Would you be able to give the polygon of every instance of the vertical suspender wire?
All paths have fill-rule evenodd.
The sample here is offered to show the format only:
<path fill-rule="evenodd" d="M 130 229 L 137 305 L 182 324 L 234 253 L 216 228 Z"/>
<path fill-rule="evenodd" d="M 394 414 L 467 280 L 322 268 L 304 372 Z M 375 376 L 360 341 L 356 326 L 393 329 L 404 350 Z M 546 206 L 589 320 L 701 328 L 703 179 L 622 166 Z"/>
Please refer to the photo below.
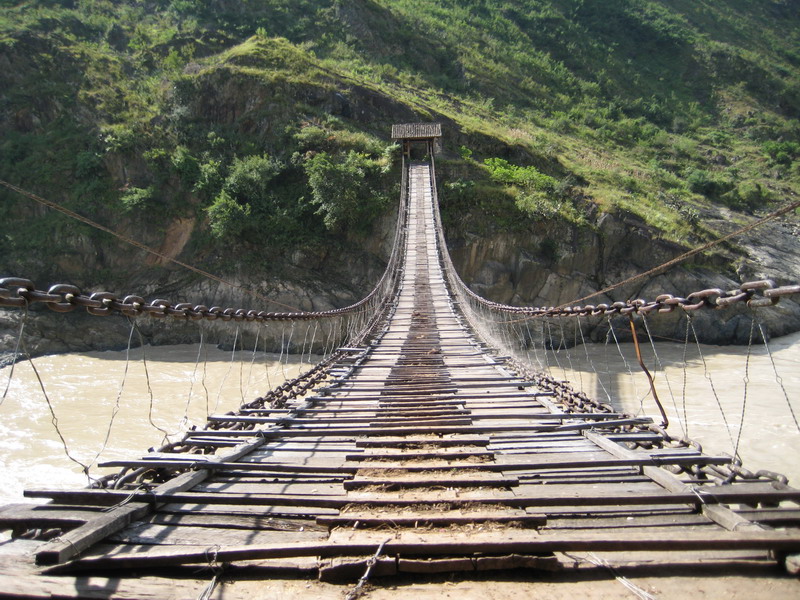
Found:
<path fill-rule="evenodd" d="M 271 383 L 270 373 L 268 345 L 268 335 L 265 334 L 264 339 L 264 360 L 265 372 L 267 384 L 267 388 L 271 390 L 273 387 Z M 267 326 L 264 324 L 259 325 L 262 327 Z"/>
<path fill-rule="evenodd" d="M 739 449 L 745 423 L 750 377 L 750 363 L 751 359 L 753 338 L 755 330 L 755 318 L 752 318 L 750 327 L 743 380 L 744 385 L 743 390 L 742 405 L 740 418 L 739 429 L 734 447 L 733 455 L 740 460 Z"/>
<path fill-rule="evenodd" d="M 255 340 L 251 356 L 250 365 L 249 365 L 247 382 L 245 388 L 243 392 L 243 396 L 247 397 L 249 392 L 250 386 L 252 380 L 254 365 L 256 359 L 260 338 L 261 330 L 261 326 L 257 325 L 256 329 L 256 333 Z"/>
<path fill-rule="evenodd" d="M 611 395 L 604 384 L 602 374 L 598 372 L 590 355 L 586 341 L 583 332 L 582 327 L 579 327 L 579 331 L 581 336 L 581 341 L 585 354 L 588 365 L 595 377 L 598 385 L 604 394 L 610 404 L 612 401 Z M 596 396 L 599 390 L 596 389 L 592 395 Z"/>
<path fill-rule="evenodd" d="M 153 421 L 153 412 L 155 399 L 147 366 L 146 351 L 144 342 L 144 338 L 138 326 L 138 324 L 134 319 L 133 324 L 140 342 L 140 346 L 142 351 L 142 364 L 145 376 L 146 386 L 149 400 L 148 407 L 148 421 L 151 426 L 160 432 L 163 436 L 161 443 L 163 444 L 168 442 L 169 433 Z"/>
<path fill-rule="evenodd" d="M 115 419 L 121 407 L 121 401 L 129 369 L 130 361 L 130 354 L 134 330 L 132 320 L 128 318 L 129 324 L 131 325 L 128 338 L 125 357 L 125 363 L 122 378 L 117 393 L 115 401 L 104 438 L 103 443 L 86 469 L 90 469 L 95 464 L 99 457 L 106 448 L 110 439 L 111 433 Z"/>
<path fill-rule="evenodd" d="M 641 316 L 654 356 L 655 365 L 660 369 L 664 376 L 667 387 L 676 415 L 680 414 L 677 406 L 677 402 L 668 376 L 665 368 L 659 357 L 653 337 L 649 328 L 647 315 L 643 314 Z M 687 435 L 685 427 L 680 418 L 678 418 L 682 433 L 682 437 L 686 437 Z"/>
<path fill-rule="evenodd" d="M 225 384 L 233 368 L 233 364 L 235 360 L 236 347 L 239 339 L 240 329 L 239 325 L 237 325 L 234 335 L 233 347 L 232 348 L 230 360 L 228 364 L 228 368 L 220 383 L 215 400 L 215 404 L 212 413 L 216 413 L 218 409 Z"/>
<path fill-rule="evenodd" d="M 16 341 L 12 362 L 10 366 L 9 374 L 4 392 L 0 401 L 0 405 L 1 407 L 8 394 L 12 382 L 16 364 L 20 355 L 20 346 L 28 316 L 27 303 L 25 309 L 21 318 Z"/>
<path fill-rule="evenodd" d="M 190 380 L 189 389 L 184 409 L 184 413 L 178 424 L 178 428 L 176 434 L 180 432 L 182 427 L 186 426 L 189 422 L 189 412 L 198 370 L 203 349 L 204 332 L 201 320 L 198 324 L 200 332 L 200 340 L 194 366 Z"/>
<path fill-rule="evenodd" d="M 689 438 L 689 423 L 687 407 L 687 395 L 688 373 L 687 357 L 689 344 L 690 323 L 690 318 L 687 312 L 686 317 L 687 321 L 685 331 L 682 364 L 683 368 L 682 385 L 682 408 L 684 428 L 686 437 Z"/>
<path fill-rule="evenodd" d="M 612 318 L 609 316 L 608 322 L 609 326 L 609 330 L 615 342 L 616 348 L 622 360 L 625 367 L 629 374 L 633 389 L 633 396 L 640 399 L 640 407 L 636 414 L 637 416 L 642 414 L 644 409 L 643 408 L 644 397 L 639 398 L 639 397 L 638 388 L 635 377 L 629 363 L 625 357 L 613 326 Z"/>
<path fill-rule="evenodd" d="M 702 362 L 704 371 L 704 377 L 709 383 L 710 388 L 715 399 L 731 443 L 732 451 L 735 451 L 736 444 L 733 438 L 730 425 L 718 394 L 714 385 L 713 380 L 709 371 L 707 363 L 701 349 L 698 337 L 691 316 L 687 314 L 697 350 Z"/>
<path fill-rule="evenodd" d="M 59 422 L 43 381 L 37 368 L 25 344 L 24 339 L 20 337 L 19 346 L 23 356 L 26 358 L 37 380 L 39 387 L 46 402 L 47 407 L 51 417 L 51 422 L 62 445 L 65 454 L 68 459 L 80 466 L 87 478 L 91 483 L 91 477 L 89 473 L 89 465 L 85 464 L 73 456 L 69 450 L 68 444 L 59 427 Z M 27 321 L 28 313 L 28 305 L 26 301 L 24 309 L 23 319 Z"/>
<path fill-rule="evenodd" d="M 786 403 L 794 422 L 795 426 L 800 434 L 800 423 L 790 400 L 789 395 L 784 385 L 782 378 L 778 372 L 777 367 L 768 342 L 766 333 L 761 322 L 758 322 L 758 326 L 761 336 L 762 341 L 764 344 L 767 355 L 769 357 L 776 380 L 782 390 Z"/>

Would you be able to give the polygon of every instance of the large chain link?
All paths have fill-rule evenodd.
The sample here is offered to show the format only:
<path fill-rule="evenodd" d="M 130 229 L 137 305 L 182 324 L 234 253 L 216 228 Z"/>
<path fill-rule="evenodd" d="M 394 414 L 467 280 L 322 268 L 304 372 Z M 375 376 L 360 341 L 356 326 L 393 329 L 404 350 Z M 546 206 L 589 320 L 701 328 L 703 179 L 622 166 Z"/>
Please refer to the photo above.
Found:
<path fill-rule="evenodd" d="M 80 307 L 85 308 L 89 314 L 97 316 L 108 316 L 114 314 L 120 314 L 131 317 L 146 315 L 158 318 L 171 317 L 190 320 L 204 319 L 241 322 L 246 321 L 251 322 L 312 320 L 339 316 L 359 311 L 375 296 L 371 294 L 358 302 L 346 307 L 324 311 L 292 312 L 268 312 L 236 308 L 208 307 L 202 304 L 184 303 L 172 304 L 169 300 L 157 299 L 148 302 L 138 295 L 127 295 L 121 298 L 117 295 L 107 292 L 82 293 L 78 287 L 66 284 L 55 284 L 46 291 L 36 289 L 35 284 L 27 279 L 8 277 L 0 279 L 0 306 L 13 307 L 23 307 L 36 303 L 43 303 L 53 311 L 63 313 L 70 312 Z"/>
<path fill-rule="evenodd" d="M 772 306 L 778 303 L 782 297 L 800 294 L 800 285 L 789 285 L 777 287 L 773 280 L 760 280 L 743 283 L 738 289 L 726 291 L 719 288 L 705 289 L 691 293 L 685 297 L 663 294 L 658 296 L 653 300 L 638 299 L 593 305 L 557 307 L 517 307 L 489 301 L 479 296 L 467 288 L 465 290 L 471 300 L 486 308 L 506 313 L 537 317 L 593 316 L 616 314 L 626 315 L 631 314 L 669 313 L 678 308 L 688 311 L 695 311 L 701 309 L 716 309 L 727 308 L 735 304 L 744 304 L 752 308 Z"/>

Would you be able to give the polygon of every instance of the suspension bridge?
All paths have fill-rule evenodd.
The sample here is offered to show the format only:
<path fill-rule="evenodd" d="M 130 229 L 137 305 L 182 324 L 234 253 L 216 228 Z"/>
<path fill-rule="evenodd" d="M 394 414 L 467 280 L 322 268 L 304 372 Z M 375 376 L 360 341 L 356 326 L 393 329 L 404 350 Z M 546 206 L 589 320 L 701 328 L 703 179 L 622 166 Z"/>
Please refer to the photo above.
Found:
<path fill-rule="evenodd" d="M 27 279 L 0 279 L 0 305 L 22 307 L 39 302 L 62 313 L 82 306 L 92 313 L 241 322 L 329 322 L 320 338 L 336 341 L 320 364 L 229 414 L 209 416 L 207 424 L 134 460 L 115 460 L 100 465 L 120 469 L 80 490 L 28 489 L 27 497 L 48 500 L 40 505 L 15 504 L 0 508 L 0 526 L 14 534 L 0 556 L 0 597 L 214 597 L 225 578 L 314 578 L 347 583 L 348 599 L 365 592 L 365 583 L 386 576 L 523 570 L 549 573 L 570 571 L 576 553 L 634 553 L 638 562 L 665 569 L 689 552 L 734 570 L 743 555 L 796 572 L 800 541 L 800 493 L 775 472 L 749 472 L 735 457 L 705 453 L 696 443 L 669 435 L 663 410 L 660 420 L 627 414 L 572 388 L 569 383 L 533 370 L 508 348 L 531 345 L 530 319 L 614 314 L 636 316 L 748 303 L 757 307 L 800 292 L 800 286 L 776 287 L 769 282 L 754 282 L 734 291 L 706 290 L 689 296 L 581 307 L 519 308 L 482 300 L 461 282 L 448 256 L 439 217 L 433 149 L 441 131 L 429 125 L 397 126 L 393 136 L 404 143 L 402 194 L 395 240 L 386 272 L 371 294 L 351 307 L 315 313 L 272 313 L 143 300 L 137 296 L 87 295 L 70 285 L 38 290 Z M 414 144 L 427 144 L 427 160 L 410 160 Z M 609 577 L 624 579 L 600 559 L 588 559 Z M 198 590 L 193 581 L 202 566 L 209 584 Z M 638 597 L 653 597 L 633 586 Z M 229 587 L 225 598 L 239 596 Z"/>

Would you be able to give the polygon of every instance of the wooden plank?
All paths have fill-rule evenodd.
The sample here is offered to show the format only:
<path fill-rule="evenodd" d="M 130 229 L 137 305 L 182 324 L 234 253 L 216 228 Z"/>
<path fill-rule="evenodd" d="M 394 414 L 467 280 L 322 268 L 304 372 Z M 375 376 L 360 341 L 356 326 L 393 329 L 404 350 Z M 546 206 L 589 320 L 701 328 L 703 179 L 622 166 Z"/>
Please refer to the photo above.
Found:
<path fill-rule="evenodd" d="M 291 519 L 281 518 L 252 512 L 250 515 L 210 513 L 200 511 L 166 512 L 159 510 L 149 519 L 149 523 L 160 525 L 202 527 L 217 529 L 265 530 L 286 531 L 327 531 L 327 529 L 316 524 L 312 517 Z"/>
<path fill-rule="evenodd" d="M 108 461 L 97 465 L 101 467 L 122 467 L 137 468 L 142 467 L 158 469 L 186 469 L 207 470 L 216 472 L 225 471 L 246 471 L 253 472 L 262 471 L 278 473 L 301 474 L 319 474 L 326 473 L 341 474 L 354 473 L 358 467 L 348 467 L 344 465 L 344 461 L 336 461 L 334 465 L 293 464 L 270 462 L 223 462 L 201 461 L 193 462 L 186 460 L 149 459 L 151 460 L 126 460 Z M 2 516 L 0 512 L 0 522 L 2 522 Z"/>
<path fill-rule="evenodd" d="M 411 461 L 420 460 L 428 460 L 435 459 L 445 461 L 456 461 L 473 459 L 478 461 L 470 464 L 483 465 L 487 459 L 493 459 L 495 455 L 493 452 L 483 451 L 455 451 L 433 452 L 422 452 L 409 451 L 405 452 L 382 452 L 378 454 L 364 453 L 360 454 L 346 455 L 346 460 L 354 462 L 371 462 L 377 465 L 381 463 L 376 461 L 394 461 L 407 460 Z M 361 465 L 355 468 L 363 468 Z M 371 468 L 372 464 L 366 466 Z"/>
<path fill-rule="evenodd" d="M 459 511 L 436 511 L 363 513 L 349 512 L 336 516 L 323 516 L 316 519 L 317 524 L 329 527 L 351 527 L 355 526 L 364 527 L 373 527 L 385 525 L 410 527 L 425 526 L 463 525 L 485 523 L 518 523 L 531 527 L 542 526 L 547 523 L 547 515 L 518 512 L 511 510 L 507 513 L 501 512 L 471 511 L 466 513 Z"/>
<path fill-rule="evenodd" d="M 83 525 L 63 534 L 51 542 L 39 548 L 36 553 L 36 563 L 40 565 L 51 565 L 60 563 L 71 558 L 107 536 L 120 530 L 132 521 L 144 517 L 151 509 L 150 505 L 137 502 L 132 502 L 123 506 L 115 508 L 111 512 L 98 514 Z"/>
<path fill-rule="evenodd" d="M 177 526 L 138 522 L 108 536 L 105 541 L 136 545 L 166 545 L 199 546 L 207 548 L 211 546 L 232 546 L 254 544 L 287 543 L 321 541 L 327 540 L 328 532 L 317 527 L 313 528 L 292 530 L 278 529 L 252 529 L 196 527 L 185 525 Z"/>
<path fill-rule="evenodd" d="M 471 434 L 516 431 L 527 431 L 531 432 L 548 431 L 578 431 L 586 429 L 613 428 L 621 426 L 650 424 L 652 420 L 648 418 L 634 418 L 577 424 L 559 425 L 537 424 L 471 425 L 450 425 L 438 426 L 431 432 L 431 425 L 403 427 L 407 435 L 436 433 L 440 434 Z M 368 431 L 370 435 L 376 436 L 396 434 L 396 429 L 385 427 L 369 427 L 351 428 L 341 427 L 318 428 L 314 429 L 299 427 L 277 431 L 261 430 L 197 430 L 191 433 L 191 437 L 212 437 L 216 436 L 227 437 L 265 437 L 263 438 L 306 436 L 362 436 Z"/>
<path fill-rule="evenodd" d="M 135 502 L 114 508 L 110 511 L 99 515 L 82 525 L 68 532 L 39 549 L 36 554 L 36 563 L 42 565 L 49 565 L 61 563 L 71 558 L 105 537 L 125 527 L 133 520 L 144 517 L 153 507 L 148 499 L 145 504 Z M 153 499 L 161 495 L 165 496 L 188 489 L 208 477 L 208 470 L 190 473 L 185 473 L 157 487 L 153 492 Z M 220 461 L 235 460 L 254 450 L 264 443 L 263 439 L 240 447 L 216 458 Z M 119 499 L 116 502 L 128 501 L 129 495 Z M 93 490 L 104 494 L 113 492 L 107 490 Z"/>
<path fill-rule="evenodd" d="M 754 523 L 737 514 L 728 508 L 708 501 L 706 491 L 702 494 L 679 480 L 677 476 L 664 470 L 659 467 L 645 466 L 642 472 L 664 488 L 677 494 L 695 493 L 701 502 L 701 509 L 704 515 L 714 522 L 730 530 L 746 529 L 751 530 L 765 530 L 766 526 Z M 622 457 L 629 457 L 635 453 L 597 434 L 590 432 L 586 432 L 586 437 L 608 451 Z M 718 495 L 719 490 L 716 485 L 712 494 Z"/>
<path fill-rule="evenodd" d="M 442 473 L 441 477 L 433 477 L 413 476 L 406 478 L 395 477 L 389 478 L 371 477 L 357 478 L 345 481 L 342 485 L 345 490 L 355 490 L 370 487 L 381 487 L 384 491 L 405 489 L 421 487 L 432 488 L 439 488 L 443 487 L 452 488 L 477 487 L 496 487 L 501 488 L 513 487 L 519 485 L 519 480 L 514 477 L 496 477 L 488 476 L 478 473 L 468 476 L 460 476 L 452 473 Z"/>
<path fill-rule="evenodd" d="M 159 494 L 151 492 L 131 493 L 126 491 L 86 490 L 69 491 L 59 490 L 34 490 L 24 492 L 29 497 L 57 499 L 60 503 L 79 502 L 89 504 L 106 505 L 121 501 L 131 495 L 135 501 L 206 504 L 242 504 L 272 506 L 303 506 L 339 508 L 351 502 L 346 496 L 300 495 L 284 494 L 228 494 L 224 493 L 206 494 L 190 492 L 177 492 L 169 494 Z M 701 503 L 696 493 L 673 493 L 662 491 L 633 492 L 613 489 L 600 493 L 583 490 L 566 489 L 555 495 L 549 486 L 525 486 L 540 488 L 536 494 L 517 493 L 514 497 L 502 499 L 502 504 L 519 507 L 536 506 L 581 506 L 671 504 L 676 505 L 697 505 Z M 776 503 L 787 501 L 800 502 L 800 490 L 775 490 L 771 493 L 748 491 L 739 491 L 735 489 L 716 489 L 703 495 L 705 504 L 730 503 L 754 504 L 763 502 Z M 358 505 L 384 506 L 388 503 L 400 506 L 412 505 L 421 501 L 410 496 L 393 499 L 358 499 Z M 453 502 L 466 505 L 481 502 L 495 502 L 496 498 L 490 492 L 480 497 L 470 498 L 442 498 L 440 502 Z"/>
<path fill-rule="evenodd" d="M 67 527 L 82 524 L 98 515 L 98 508 L 77 508 L 73 506 L 66 506 L 19 504 L 12 504 L 0 507 L 0 529 L 14 528 L 20 525 L 24 525 L 30 528 L 36 528 Z"/>
<path fill-rule="evenodd" d="M 430 445 L 439 447 L 456 446 L 485 446 L 489 444 L 490 438 L 482 436 L 471 436 L 440 438 L 441 437 L 422 437 L 418 438 L 398 437 L 386 437 L 382 439 L 374 439 L 379 437 L 375 436 L 371 439 L 360 439 L 356 440 L 356 447 L 368 448 L 381 447 L 417 447 Z"/>
<path fill-rule="evenodd" d="M 462 536 L 445 542 L 431 543 L 406 543 L 390 538 L 383 547 L 383 555 L 408 555 L 425 556 L 520 553 L 525 554 L 539 554 L 551 552 L 624 551 L 665 551 L 751 549 L 792 551 L 800 548 L 800 533 L 795 531 L 759 531 L 733 532 L 718 530 L 697 532 L 692 530 L 673 533 L 629 532 L 577 533 L 565 532 L 549 535 L 530 534 L 526 538 L 509 541 L 473 541 Z M 317 543 L 302 542 L 293 544 L 274 544 L 258 546 L 224 547 L 216 551 L 215 558 L 220 562 L 306 556 L 330 557 L 339 556 L 368 556 L 375 553 L 377 543 Z M 108 569 L 130 569 L 204 563 L 208 562 L 208 549 L 171 551 L 166 548 L 143 555 L 134 552 L 110 556 L 86 557 L 58 568 L 57 572 L 78 572 Z"/>
<path fill-rule="evenodd" d="M 379 424 L 400 423 L 404 422 L 412 424 L 430 421 L 432 425 L 437 419 L 446 424 L 454 423 L 472 419 L 495 419 L 499 420 L 518 419 L 554 421 L 558 420 L 597 421 L 619 419 L 623 416 L 618 413 L 587 413 L 583 414 L 563 413 L 556 414 L 550 413 L 517 412 L 513 413 L 491 412 L 483 412 L 460 410 L 454 413 L 437 411 L 436 414 L 427 414 L 423 411 L 406 411 L 395 409 L 390 410 L 403 416 L 394 417 L 383 414 L 379 415 L 375 414 L 356 417 L 317 418 L 313 419 L 281 417 L 259 417 L 244 415 L 237 415 L 226 417 L 210 417 L 209 420 L 220 422 L 264 424 L 265 423 L 284 423 L 291 426 L 313 424 L 328 420 L 336 424 L 345 423 L 364 423 Z M 451 415 L 453 419 L 442 419 L 442 417 Z"/>

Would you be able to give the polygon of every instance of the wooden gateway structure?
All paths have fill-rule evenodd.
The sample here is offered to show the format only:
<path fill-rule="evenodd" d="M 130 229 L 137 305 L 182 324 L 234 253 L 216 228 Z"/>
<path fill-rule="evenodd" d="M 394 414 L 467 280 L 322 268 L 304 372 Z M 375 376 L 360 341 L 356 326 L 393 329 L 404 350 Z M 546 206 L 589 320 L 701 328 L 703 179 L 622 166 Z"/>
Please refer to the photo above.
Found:
<path fill-rule="evenodd" d="M 418 151 L 423 150 L 421 158 L 428 156 L 433 156 L 441 151 L 442 128 L 440 123 L 411 123 L 407 124 L 397 124 L 392 126 L 391 139 L 402 143 L 403 154 L 407 159 L 412 159 L 412 150 Z"/>
<path fill-rule="evenodd" d="M 152 452 L 135 459 L 106 463 L 132 472 L 150 471 L 160 483 L 144 486 L 124 477 L 113 489 L 30 490 L 25 495 L 49 501 L 39 506 L 19 504 L 0 508 L 0 526 L 14 532 L 14 539 L 0 545 L 0 597 L 224 598 L 279 597 L 353 597 L 365 589 L 352 583 L 364 575 L 380 588 L 379 577 L 461 573 L 462 578 L 486 577 L 492 571 L 516 571 L 531 596 L 538 585 L 559 584 L 548 593 L 569 596 L 596 586 L 624 595 L 620 580 L 642 587 L 642 577 L 679 575 L 682 569 L 697 577 L 738 572 L 757 576 L 735 587 L 759 591 L 766 575 L 776 596 L 800 592 L 796 580 L 780 576 L 775 565 L 800 550 L 800 492 L 776 480 L 746 479 L 721 484 L 693 476 L 693 467 L 730 464 L 730 457 L 704 454 L 691 447 L 675 447 L 646 425 L 651 421 L 604 410 L 578 410 L 561 402 L 556 388 L 524 376 L 486 346 L 466 322 L 449 284 L 437 224 L 437 201 L 432 162 L 413 162 L 407 165 L 401 264 L 394 299 L 374 334 L 361 345 L 340 349 L 340 359 L 327 368 L 326 379 L 308 393 L 284 403 L 211 417 L 206 427 L 190 432 L 185 442 L 204 452 L 192 454 Z M 439 126 L 393 128 L 404 144 L 424 140 L 430 144 L 441 134 Z M 393 585 L 407 585 L 415 579 L 395 579 Z"/>

